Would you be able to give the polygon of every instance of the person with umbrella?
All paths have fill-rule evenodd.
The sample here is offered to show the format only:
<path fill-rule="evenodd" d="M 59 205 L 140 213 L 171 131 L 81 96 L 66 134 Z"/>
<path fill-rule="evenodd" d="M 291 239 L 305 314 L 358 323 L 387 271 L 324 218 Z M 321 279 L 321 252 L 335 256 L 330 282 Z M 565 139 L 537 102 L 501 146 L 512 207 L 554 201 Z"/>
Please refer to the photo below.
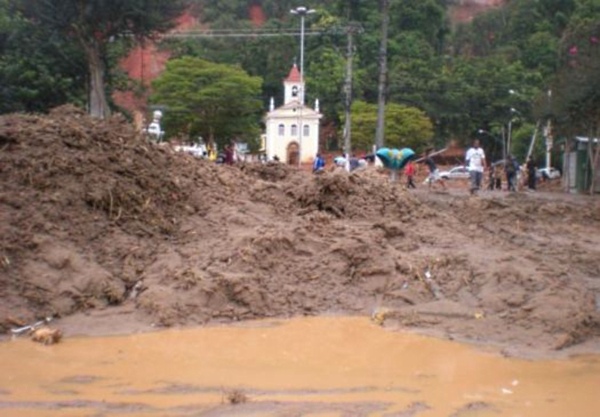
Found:
<path fill-rule="evenodd" d="M 396 181 L 399 170 L 402 170 L 409 161 L 414 158 L 415 152 L 409 148 L 398 149 L 382 148 L 376 151 L 376 155 L 381 161 L 384 166 L 390 170 L 390 177 L 392 182 Z"/>

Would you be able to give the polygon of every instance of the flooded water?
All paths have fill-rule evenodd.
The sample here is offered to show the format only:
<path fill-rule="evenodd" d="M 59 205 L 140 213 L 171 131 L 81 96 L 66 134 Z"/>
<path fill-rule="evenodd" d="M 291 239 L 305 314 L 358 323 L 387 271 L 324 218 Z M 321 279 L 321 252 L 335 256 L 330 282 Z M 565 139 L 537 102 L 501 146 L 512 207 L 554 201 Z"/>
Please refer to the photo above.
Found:
<path fill-rule="evenodd" d="M 478 417 L 488 416 L 535 417 L 600 416 L 600 357 L 594 356 L 552 361 L 526 361 L 506 358 L 467 346 L 411 334 L 389 332 L 373 324 L 366 318 L 308 318 L 285 321 L 250 322 L 239 326 L 201 328 L 102 338 L 68 337 L 59 345 L 43 346 L 24 338 L 0 344 L 0 415 L 36 417 L 109 416 L 287 416 L 332 417 L 362 416 L 399 417 Z"/>

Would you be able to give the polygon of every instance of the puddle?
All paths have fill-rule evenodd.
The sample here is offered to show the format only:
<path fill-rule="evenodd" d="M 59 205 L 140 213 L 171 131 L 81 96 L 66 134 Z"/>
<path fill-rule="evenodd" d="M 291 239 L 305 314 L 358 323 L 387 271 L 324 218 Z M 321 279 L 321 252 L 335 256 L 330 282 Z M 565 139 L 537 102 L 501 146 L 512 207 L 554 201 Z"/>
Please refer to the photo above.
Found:
<path fill-rule="evenodd" d="M 68 337 L 58 345 L 44 346 L 21 339 L 0 344 L 0 415 L 36 417 L 70 416 L 283 416 L 332 417 L 360 416 L 395 417 L 438 417 L 537 416 L 552 417 L 600 415 L 600 357 L 589 356 L 567 360 L 528 361 L 502 357 L 467 346 L 411 334 L 389 332 L 373 324 L 366 318 L 306 318 L 287 321 L 269 321 L 245 323 L 241 326 L 214 327 L 101 338 Z"/>

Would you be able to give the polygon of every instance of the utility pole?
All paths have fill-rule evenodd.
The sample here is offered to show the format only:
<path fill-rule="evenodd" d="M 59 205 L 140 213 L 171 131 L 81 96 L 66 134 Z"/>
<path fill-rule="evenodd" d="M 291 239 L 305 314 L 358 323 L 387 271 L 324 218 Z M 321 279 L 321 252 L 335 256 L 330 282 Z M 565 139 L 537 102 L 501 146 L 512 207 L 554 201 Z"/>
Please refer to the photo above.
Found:
<path fill-rule="evenodd" d="M 345 117 L 344 140 L 344 153 L 349 157 L 351 150 L 351 116 L 352 94 L 353 62 L 354 47 L 353 42 L 353 38 L 354 34 L 360 33 L 362 30 L 361 26 L 357 23 L 352 22 L 347 25 L 347 52 L 346 75 L 345 85 L 344 89 L 346 94 L 345 101 Z"/>
<path fill-rule="evenodd" d="M 379 148 L 383 147 L 384 143 L 385 102 L 385 89 L 387 78 L 387 48 L 389 19 L 389 0 L 380 0 L 382 19 L 382 35 L 379 54 L 379 62 L 380 66 L 378 92 L 378 109 L 376 133 L 376 147 Z"/>

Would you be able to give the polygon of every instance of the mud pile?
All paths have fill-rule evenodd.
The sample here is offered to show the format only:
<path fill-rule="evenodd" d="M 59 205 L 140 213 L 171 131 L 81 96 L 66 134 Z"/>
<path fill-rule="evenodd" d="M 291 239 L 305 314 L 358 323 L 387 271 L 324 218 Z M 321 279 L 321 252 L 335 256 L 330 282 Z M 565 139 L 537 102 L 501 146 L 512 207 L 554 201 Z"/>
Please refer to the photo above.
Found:
<path fill-rule="evenodd" d="M 167 326 L 299 315 L 334 314 L 362 314 L 385 326 L 410 327 L 443 336 L 506 346 L 558 349 L 584 342 L 597 343 L 600 332 L 599 234 L 600 218 L 597 201 L 561 195 L 489 193 L 474 199 L 458 188 L 442 194 L 420 189 L 409 193 L 400 183 L 390 183 L 387 175 L 372 168 L 350 174 L 338 170 L 315 175 L 279 163 L 218 166 L 148 142 L 119 117 L 103 122 L 90 118 L 75 108 L 63 107 L 46 116 L 12 115 L 0 117 L 0 331 L 48 315 L 65 318 L 129 310 L 112 324 L 134 331 L 140 323 Z M 86 332 L 94 334 L 93 320 Z"/>
<path fill-rule="evenodd" d="M 60 315 L 104 304 L 121 303 L 130 286 L 130 276 L 123 273 L 122 258 L 138 246 L 136 242 L 162 240 L 169 236 L 176 236 L 184 215 L 205 212 L 212 201 L 220 198 L 212 184 L 218 180 L 215 168 L 209 165 L 199 166 L 191 158 L 175 154 L 169 149 L 152 145 L 134 131 L 129 123 L 117 116 L 105 123 L 88 117 L 79 109 L 67 106 L 56 109 L 49 116 L 27 115 L 11 115 L 0 118 L 0 172 L 2 187 L 0 198 L 2 225 L 0 244 L 0 256 L 2 260 L 2 298 L 12 300 L 3 304 L 3 314 L 29 319 L 31 315 L 50 314 Z M 197 191 L 204 188 L 201 199 Z"/>

